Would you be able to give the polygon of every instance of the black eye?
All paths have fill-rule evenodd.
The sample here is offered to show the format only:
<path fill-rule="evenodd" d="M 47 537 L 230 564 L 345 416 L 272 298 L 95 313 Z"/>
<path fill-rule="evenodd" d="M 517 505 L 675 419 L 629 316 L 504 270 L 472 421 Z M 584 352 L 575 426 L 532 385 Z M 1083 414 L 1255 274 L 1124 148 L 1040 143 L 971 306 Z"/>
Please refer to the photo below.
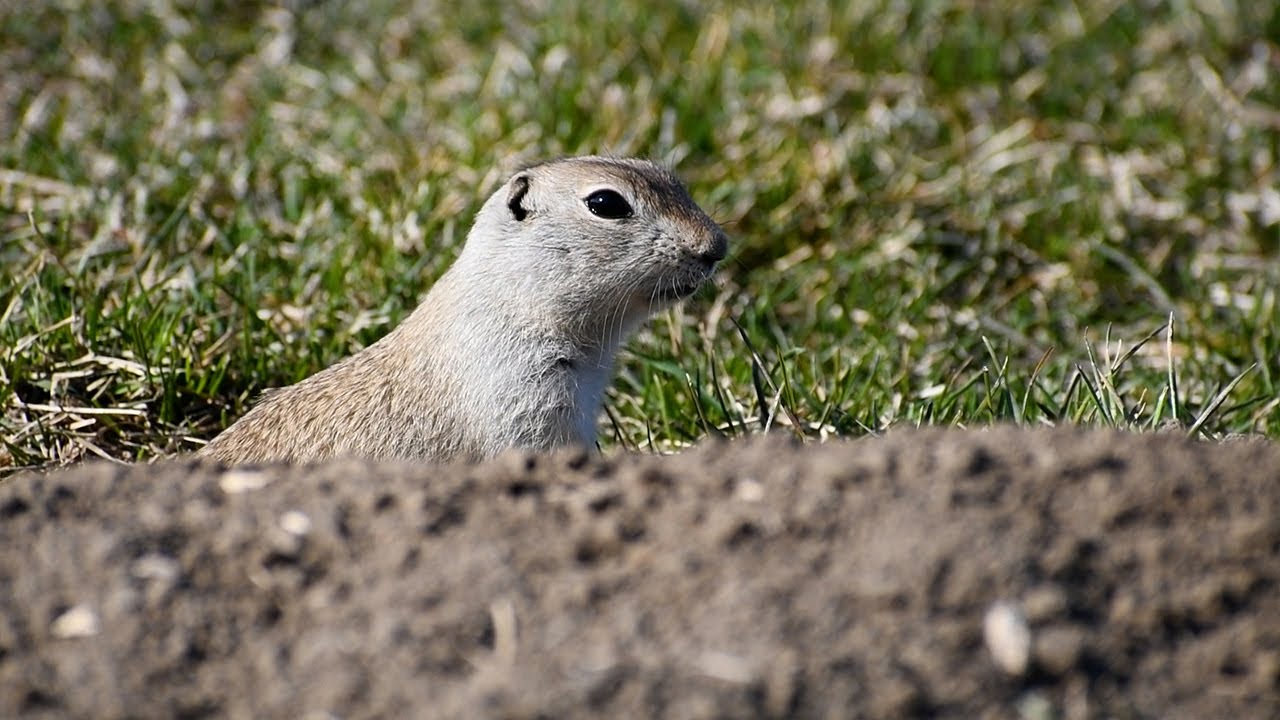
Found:
<path fill-rule="evenodd" d="M 633 209 L 628 203 L 618 192 L 606 189 L 594 191 L 585 199 L 588 209 L 596 216 L 608 219 L 620 219 L 629 217 L 633 215 Z"/>

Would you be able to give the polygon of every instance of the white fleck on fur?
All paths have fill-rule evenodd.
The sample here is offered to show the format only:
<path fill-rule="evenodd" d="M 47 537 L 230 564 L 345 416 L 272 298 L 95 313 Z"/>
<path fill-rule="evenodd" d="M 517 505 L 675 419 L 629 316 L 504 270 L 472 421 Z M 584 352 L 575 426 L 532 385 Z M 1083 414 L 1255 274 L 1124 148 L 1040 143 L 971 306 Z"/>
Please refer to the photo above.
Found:
<path fill-rule="evenodd" d="M 671 173 L 643 160 L 584 157 L 542 163 L 517 173 L 489 198 L 478 214 L 459 257 L 405 322 L 365 350 L 292 386 L 268 393 L 256 407 L 200 451 L 201 456 L 227 463 L 318 460 L 334 456 L 443 460 L 460 457 L 487 458 L 511 447 L 547 449 L 573 444 L 594 445 L 596 423 L 617 351 L 628 335 L 655 311 L 677 302 L 709 278 L 728 245 L 723 231 L 697 207 Z M 617 192 L 633 210 L 629 217 L 612 218 L 593 215 L 585 198 L 600 190 Z"/>

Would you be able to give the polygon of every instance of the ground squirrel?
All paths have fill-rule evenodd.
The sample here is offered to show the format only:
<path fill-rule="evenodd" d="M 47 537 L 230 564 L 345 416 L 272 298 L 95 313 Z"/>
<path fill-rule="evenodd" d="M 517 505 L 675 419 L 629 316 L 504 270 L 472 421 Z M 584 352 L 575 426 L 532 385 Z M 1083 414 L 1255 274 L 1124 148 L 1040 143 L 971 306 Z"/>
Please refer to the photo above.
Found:
<path fill-rule="evenodd" d="M 336 456 L 436 460 L 490 457 L 511 446 L 545 450 L 572 444 L 594 445 L 596 422 L 617 350 L 628 334 L 652 314 L 690 295 L 709 278 L 728 248 L 724 231 L 697 206 L 672 172 L 645 160 L 581 157 L 545 162 L 519 171 L 491 195 L 478 213 L 459 256 L 406 321 L 366 349 L 294 385 L 269 392 L 246 415 L 200 450 L 198 455 L 221 462 L 314 461 Z"/>

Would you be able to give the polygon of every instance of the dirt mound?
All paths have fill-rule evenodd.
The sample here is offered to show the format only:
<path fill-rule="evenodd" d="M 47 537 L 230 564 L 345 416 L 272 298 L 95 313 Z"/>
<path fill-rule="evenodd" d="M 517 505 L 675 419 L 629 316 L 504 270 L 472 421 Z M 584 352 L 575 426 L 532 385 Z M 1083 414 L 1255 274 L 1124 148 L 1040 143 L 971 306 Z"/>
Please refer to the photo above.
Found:
<path fill-rule="evenodd" d="M 1186 718 L 1275 716 L 1280 690 L 1280 448 L 1260 441 L 1214 445 L 1161 436 L 1000 429 L 983 432 L 914 431 L 871 440 L 802 447 L 777 438 L 710 445 L 674 458 L 510 455 L 487 465 L 441 467 L 333 465 L 225 473 L 187 463 L 127 468 L 102 465 L 0 483 L 0 716 L 63 717 L 709 717 Z"/>

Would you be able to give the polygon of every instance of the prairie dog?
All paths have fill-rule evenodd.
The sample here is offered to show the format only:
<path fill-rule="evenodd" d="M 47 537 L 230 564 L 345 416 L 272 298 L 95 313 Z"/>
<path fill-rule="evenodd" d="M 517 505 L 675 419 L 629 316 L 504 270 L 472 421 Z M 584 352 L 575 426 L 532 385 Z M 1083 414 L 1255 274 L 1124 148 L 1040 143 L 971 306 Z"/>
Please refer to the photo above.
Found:
<path fill-rule="evenodd" d="M 513 446 L 544 450 L 572 444 L 594 445 L 596 421 L 619 345 L 650 315 L 687 297 L 707 280 L 728 251 L 726 233 L 696 205 L 674 174 L 650 161 L 591 156 L 549 161 L 520 170 L 487 199 L 476 218 L 459 256 L 406 321 L 362 351 L 294 385 L 269 392 L 249 412 L 198 452 L 202 457 L 230 464 L 276 461 L 309 462 L 336 456 L 440 461 L 458 458 L 485 459 Z"/>

